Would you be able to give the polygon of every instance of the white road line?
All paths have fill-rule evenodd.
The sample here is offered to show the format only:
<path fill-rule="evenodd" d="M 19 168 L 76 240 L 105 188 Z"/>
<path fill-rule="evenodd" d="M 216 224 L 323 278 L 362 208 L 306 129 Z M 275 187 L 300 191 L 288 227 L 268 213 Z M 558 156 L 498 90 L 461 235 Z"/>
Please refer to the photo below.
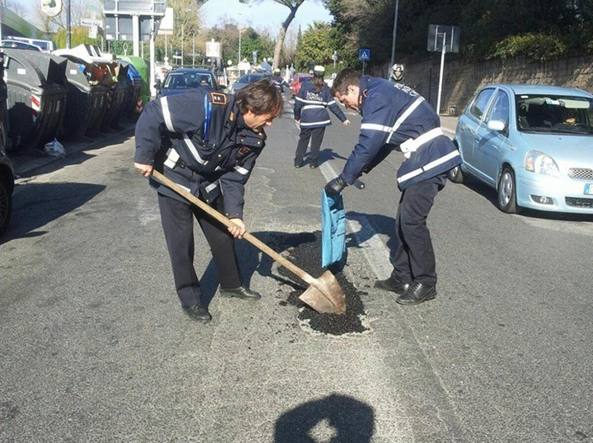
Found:
<path fill-rule="evenodd" d="M 364 216 L 360 216 L 358 220 L 353 220 L 347 219 L 347 231 L 353 235 L 357 243 L 362 250 L 377 279 L 384 279 L 390 276 L 392 268 L 389 258 L 389 250 L 379 237 L 372 227 L 370 221 Z M 338 175 L 329 162 L 323 162 L 319 168 L 326 180 L 329 181 Z M 360 239 L 367 239 L 363 241 Z"/>

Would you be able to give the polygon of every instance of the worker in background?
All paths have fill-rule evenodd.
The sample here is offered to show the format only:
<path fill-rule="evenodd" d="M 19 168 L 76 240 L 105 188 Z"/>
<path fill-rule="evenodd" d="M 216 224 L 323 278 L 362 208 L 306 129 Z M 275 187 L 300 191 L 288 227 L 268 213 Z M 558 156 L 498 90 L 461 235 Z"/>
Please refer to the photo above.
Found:
<path fill-rule="evenodd" d="M 294 108 L 294 117 L 297 124 L 300 128 L 300 133 L 294 160 L 294 166 L 299 169 L 304 163 L 304 157 L 310 141 L 311 145 L 309 155 L 309 166 L 315 169 L 318 165 L 318 158 L 326 127 L 332 124 L 328 110 L 329 108 L 344 125 L 349 125 L 349 121 L 332 96 L 329 88 L 324 81 L 325 68 L 321 66 L 315 66 L 312 80 L 303 84 L 295 97 Z"/>
<path fill-rule="evenodd" d="M 279 68 L 275 68 L 273 72 L 273 75 L 271 79 L 272 83 L 283 93 L 285 92 L 284 87 L 288 87 L 290 86 L 281 75 L 281 72 Z"/>
<path fill-rule="evenodd" d="M 405 73 L 405 69 L 403 64 L 395 64 L 392 66 L 390 78 L 392 82 L 397 83 L 403 83 L 404 81 Z"/>

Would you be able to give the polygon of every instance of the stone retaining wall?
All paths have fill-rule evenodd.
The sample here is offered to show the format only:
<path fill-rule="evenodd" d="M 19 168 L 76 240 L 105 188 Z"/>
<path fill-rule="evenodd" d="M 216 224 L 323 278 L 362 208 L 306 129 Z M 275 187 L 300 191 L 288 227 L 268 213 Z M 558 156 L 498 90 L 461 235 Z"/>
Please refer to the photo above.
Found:
<path fill-rule="evenodd" d="M 577 87 L 589 91 L 593 91 L 593 56 L 568 58 L 545 63 L 533 62 L 518 58 L 504 61 L 500 60 L 495 60 L 473 63 L 456 60 L 446 60 L 444 74 L 441 112 L 446 113 L 452 113 L 454 107 L 459 114 L 463 110 L 477 89 L 491 83 L 522 83 Z M 436 107 L 437 100 L 440 62 L 440 54 L 434 54 L 430 57 L 422 61 L 410 62 L 403 61 L 406 67 L 406 76 L 405 83 L 412 87 L 425 97 Z M 388 67 L 384 67 L 382 72 L 386 72 Z"/>

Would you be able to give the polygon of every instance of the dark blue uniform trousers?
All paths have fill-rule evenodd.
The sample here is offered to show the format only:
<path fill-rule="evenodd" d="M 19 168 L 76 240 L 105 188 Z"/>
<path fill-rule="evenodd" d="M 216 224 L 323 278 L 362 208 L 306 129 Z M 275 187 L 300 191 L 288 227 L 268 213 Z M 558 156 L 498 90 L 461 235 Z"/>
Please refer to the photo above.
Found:
<path fill-rule="evenodd" d="M 209 244 L 217 270 L 221 287 L 227 289 L 241 286 L 241 282 L 234 245 L 234 239 L 225 226 L 215 220 L 197 207 L 187 202 L 182 202 L 173 198 L 158 194 L 158 198 L 162 224 L 171 261 L 176 289 L 182 305 L 185 308 L 200 303 L 200 284 L 193 265 L 194 255 L 194 217 L 198 222 Z M 218 198 L 213 205 L 218 211 L 222 210 L 222 198 Z"/>
<path fill-rule="evenodd" d="M 325 127 L 309 128 L 305 127 L 301 127 L 299 139 L 295 155 L 295 164 L 302 164 L 306 152 L 309 144 L 309 140 L 311 140 L 311 145 L 309 157 L 309 161 L 316 162 L 319 156 L 320 148 L 324 135 Z"/>
<path fill-rule="evenodd" d="M 447 178 L 446 173 L 441 175 L 422 181 L 407 188 L 402 192 L 397 213 L 395 230 L 396 234 L 395 241 L 395 249 L 392 257 L 394 269 L 391 277 L 406 283 L 417 281 L 425 285 L 434 286 L 437 280 L 435 258 L 430 235 L 426 222 L 427 217 L 433 205 L 436 195 L 445 186 Z"/>

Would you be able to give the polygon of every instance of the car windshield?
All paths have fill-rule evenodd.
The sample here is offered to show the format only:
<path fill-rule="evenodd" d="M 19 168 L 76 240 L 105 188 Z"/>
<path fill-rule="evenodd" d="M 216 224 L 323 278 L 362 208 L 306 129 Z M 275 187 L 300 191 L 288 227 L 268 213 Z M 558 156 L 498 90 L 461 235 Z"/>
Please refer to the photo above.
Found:
<path fill-rule="evenodd" d="M 0 43 L 0 47 L 6 48 L 23 49 L 27 49 L 37 51 L 41 51 L 40 48 L 34 45 L 29 45 L 31 44 L 15 41 L 9 40 L 5 40 Z"/>
<path fill-rule="evenodd" d="M 554 133 L 579 134 L 593 135 L 593 100 L 585 97 L 573 96 L 541 95 L 531 95 L 521 94 L 516 96 L 517 127 L 520 131 Z"/>
<path fill-rule="evenodd" d="M 184 89 L 197 88 L 201 86 L 214 87 L 212 77 L 209 73 L 186 72 L 181 73 L 170 73 L 165 81 L 164 88 L 179 89 Z"/>

